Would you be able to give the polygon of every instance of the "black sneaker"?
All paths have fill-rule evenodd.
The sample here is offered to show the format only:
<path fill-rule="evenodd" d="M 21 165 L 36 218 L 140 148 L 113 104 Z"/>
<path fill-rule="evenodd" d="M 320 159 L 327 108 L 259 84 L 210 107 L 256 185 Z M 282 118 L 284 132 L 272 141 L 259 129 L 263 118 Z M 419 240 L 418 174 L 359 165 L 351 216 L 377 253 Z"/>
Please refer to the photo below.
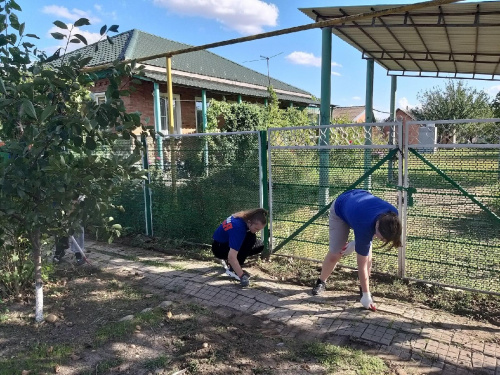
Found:
<path fill-rule="evenodd" d="M 82 258 L 76 259 L 76 262 L 75 262 L 77 266 L 79 266 L 85 264 L 86 260 Z"/>
<path fill-rule="evenodd" d="M 326 283 L 318 279 L 316 283 L 316 284 L 312 290 L 312 294 L 315 295 L 319 295 L 326 290 Z"/>

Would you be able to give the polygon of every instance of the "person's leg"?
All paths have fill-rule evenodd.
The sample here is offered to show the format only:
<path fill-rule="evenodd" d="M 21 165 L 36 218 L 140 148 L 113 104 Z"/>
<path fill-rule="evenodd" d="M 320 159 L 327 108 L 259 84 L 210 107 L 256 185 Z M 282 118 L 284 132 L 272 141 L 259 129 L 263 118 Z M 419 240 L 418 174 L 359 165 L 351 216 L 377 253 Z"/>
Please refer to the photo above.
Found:
<path fill-rule="evenodd" d="M 222 260 L 226 261 L 228 257 L 229 249 L 230 251 L 229 244 L 227 243 L 221 243 L 217 241 L 213 241 L 212 246 L 212 251 L 215 257 Z"/>
<path fill-rule="evenodd" d="M 68 249 L 69 245 L 68 241 L 68 237 L 64 236 L 65 237 L 56 237 L 55 240 L 55 251 L 53 260 L 56 262 L 59 262 L 65 254 L 66 249 Z"/>
<path fill-rule="evenodd" d="M 243 265 L 247 257 L 258 254 L 262 252 L 264 248 L 263 242 L 257 239 L 255 233 L 247 232 L 245 238 L 239 251 L 238 252 L 237 258 L 241 267 Z"/>
<path fill-rule="evenodd" d="M 329 251 L 326 255 L 323 262 L 321 272 L 312 291 L 313 295 L 317 295 L 326 290 L 326 281 L 333 271 L 339 261 L 343 255 L 342 250 L 347 241 L 350 228 L 341 218 L 336 215 L 334 208 L 334 203 L 333 203 L 330 211 L 329 222 Z"/>

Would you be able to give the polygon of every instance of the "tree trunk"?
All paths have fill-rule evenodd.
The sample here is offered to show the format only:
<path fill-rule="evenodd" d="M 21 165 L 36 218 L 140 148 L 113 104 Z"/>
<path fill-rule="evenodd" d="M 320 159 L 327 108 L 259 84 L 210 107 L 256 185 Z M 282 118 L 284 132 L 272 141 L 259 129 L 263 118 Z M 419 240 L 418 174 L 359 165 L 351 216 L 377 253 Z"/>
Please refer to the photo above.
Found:
<path fill-rule="evenodd" d="M 40 233 L 40 229 L 35 229 L 31 234 L 31 241 L 33 248 L 33 260 L 35 267 L 35 293 L 36 297 L 35 318 L 35 322 L 40 322 L 44 320 L 43 313 L 43 288 L 42 273 L 41 254 Z"/>

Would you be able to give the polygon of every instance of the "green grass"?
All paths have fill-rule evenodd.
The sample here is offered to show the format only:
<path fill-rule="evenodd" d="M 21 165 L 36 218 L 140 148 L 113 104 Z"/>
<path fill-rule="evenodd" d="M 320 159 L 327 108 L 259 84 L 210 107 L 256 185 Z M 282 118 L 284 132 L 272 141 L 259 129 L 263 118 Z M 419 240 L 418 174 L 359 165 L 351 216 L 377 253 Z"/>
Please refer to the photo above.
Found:
<path fill-rule="evenodd" d="M 310 343 L 306 343 L 286 354 L 292 360 L 298 361 L 298 359 L 309 360 L 313 359 L 325 367 L 329 374 L 333 374 L 341 372 L 345 372 L 354 373 L 358 375 L 388 374 L 392 373 L 385 363 L 378 357 L 366 354 L 359 350 L 355 350 L 347 347 L 341 347 L 325 343 L 314 342 Z"/>
<path fill-rule="evenodd" d="M 122 359 L 118 358 L 113 358 L 115 359 L 110 359 L 101 361 L 97 363 L 94 369 L 88 370 L 81 373 L 79 374 L 82 375 L 102 375 L 108 373 L 108 369 L 109 370 L 116 367 L 120 365 L 124 362 Z"/>
<path fill-rule="evenodd" d="M 164 368 L 172 362 L 172 358 L 169 357 L 165 355 L 161 355 L 161 356 L 155 358 L 149 359 L 144 362 L 144 365 L 147 369 L 152 370 Z"/>
<path fill-rule="evenodd" d="M 165 318 L 161 309 L 152 309 L 154 310 L 144 313 L 138 313 L 131 321 L 115 322 L 109 323 L 97 329 L 94 338 L 94 342 L 96 346 L 101 346 L 108 342 L 125 338 L 130 335 L 135 331 L 137 325 L 146 324 L 155 324 L 160 322 Z"/>
<path fill-rule="evenodd" d="M 66 345 L 55 345 L 51 346 L 44 344 L 40 344 L 32 347 L 29 350 L 17 353 L 16 354 L 15 358 L 5 359 L 0 359 L 0 375 L 10 375 L 19 373 L 24 370 L 35 372 L 46 372 L 53 373 L 55 366 L 67 360 L 69 355 L 75 350 L 70 346 Z"/>

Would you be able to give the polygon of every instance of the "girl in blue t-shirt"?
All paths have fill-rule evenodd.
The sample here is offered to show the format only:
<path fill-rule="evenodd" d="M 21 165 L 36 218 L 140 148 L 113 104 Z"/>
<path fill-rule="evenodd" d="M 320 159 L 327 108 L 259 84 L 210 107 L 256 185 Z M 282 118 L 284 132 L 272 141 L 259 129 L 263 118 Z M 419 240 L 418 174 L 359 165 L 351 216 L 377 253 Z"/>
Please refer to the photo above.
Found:
<path fill-rule="evenodd" d="M 399 219 L 397 209 L 389 203 L 364 190 L 354 189 L 340 195 L 331 206 L 329 221 L 329 251 L 323 262 L 321 273 L 312 291 L 313 295 L 317 295 L 326 290 L 326 281 L 334 269 L 341 257 L 355 250 L 357 257 L 358 271 L 362 294 L 361 303 L 365 308 L 375 310 L 376 308 L 369 289 L 369 279 L 372 262 L 372 239 L 376 237 L 384 242 L 383 246 L 389 245 L 396 248 L 401 246 L 402 225 Z M 354 232 L 355 242 L 346 244 L 351 227 Z"/>
<path fill-rule="evenodd" d="M 264 243 L 256 238 L 256 233 L 260 231 L 266 226 L 268 213 L 265 209 L 257 208 L 235 213 L 228 217 L 216 230 L 213 235 L 212 251 L 216 258 L 220 259 L 225 262 L 226 272 L 231 276 L 239 280 L 242 286 L 249 286 L 249 275 L 243 271 L 241 267 L 248 256 L 259 254 L 264 250 Z"/>

